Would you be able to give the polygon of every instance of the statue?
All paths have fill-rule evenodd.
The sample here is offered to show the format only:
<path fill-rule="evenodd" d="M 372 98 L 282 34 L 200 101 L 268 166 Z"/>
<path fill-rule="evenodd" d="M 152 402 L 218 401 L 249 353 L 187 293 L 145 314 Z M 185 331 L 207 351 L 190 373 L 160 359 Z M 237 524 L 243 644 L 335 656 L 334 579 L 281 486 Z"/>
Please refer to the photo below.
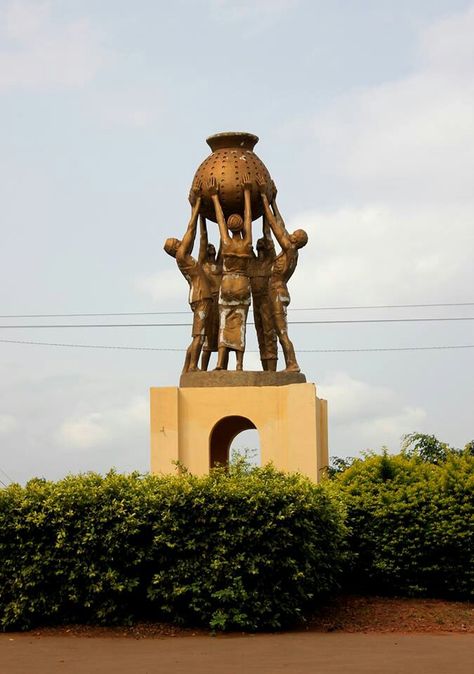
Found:
<path fill-rule="evenodd" d="M 201 367 L 203 371 L 207 371 L 211 353 L 218 351 L 219 315 L 219 296 L 222 274 L 221 246 L 219 250 L 217 257 L 214 245 L 208 242 L 208 237 L 207 226 L 205 218 L 201 214 L 200 219 L 200 241 L 199 256 L 198 260 L 207 278 L 212 297 L 212 300 L 205 329 L 205 340 L 202 348 Z"/>
<path fill-rule="evenodd" d="M 265 215 L 273 233 L 282 250 L 273 263 L 269 285 L 269 294 L 272 310 L 273 322 L 284 354 L 286 366 L 285 371 L 299 372 L 300 368 L 297 362 L 293 345 L 288 336 L 287 315 L 287 308 L 290 302 L 290 296 L 288 291 L 287 284 L 294 272 L 298 261 L 298 250 L 307 244 L 308 239 L 307 234 L 303 229 L 298 229 L 290 235 L 287 231 L 283 220 L 276 204 L 276 187 L 273 191 L 271 208 L 267 197 L 268 189 L 266 181 L 259 175 L 257 181 L 259 187 Z"/>
<path fill-rule="evenodd" d="M 174 238 L 168 238 L 164 245 L 164 250 L 171 256 L 175 258 L 179 269 L 190 285 L 189 301 L 193 314 L 192 341 L 187 350 L 183 369 L 183 373 L 197 370 L 199 358 L 204 341 L 207 318 L 209 313 L 212 300 L 212 295 L 208 280 L 201 264 L 191 254 L 194 244 L 196 233 L 197 222 L 201 205 L 201 185 L 195 181 L 190 192 L 189 199 L 192 209 L 191 217 L 186 231 L 181 241 Z"/>
<path fill-rule="evenodd" d="M 242 370 L 245 347 L 246 323 L 251 296 L 249 273 L 249 264 L 252 254 L 251 180 L 249 174 L 244 174 L 242 181 L 242 186 L 244 194 L 244 219 L 238 213 L 230 214 L 226 221 L 219 197 L 219 189 L 216 177 L 210 176 L 207 187 L 215 209 L 215 214 L 221 237 L 221 252 L 223 263 L 222 276 L 219 299 L 219 318 L 218 358 L 216 370 L 227 369 L 228 355 L 231 350 L 236 351 L 236 370 Z"/>
<path fill-rule="evenodd" d="M 263 236 L 257 240 L 256 245 L 257 255 L 254 254 L 250 264 L 250 278 L 254 319 L 261 361 L 263 370 L 276 371 L 278 354 L 276 333 L 272 313 L 269 291 L 269 284 L 273 264 L 276 257 L 275 249 L 269 225 L 265 214 L 263 220 Z"/>
<path fill-rule="evenodd" d="M 213 151 L 196 170 L 189 198 L 192 209 L 190 221 L 182 240 L 168 238 L 163 248 L 173 257 L 190 286 L 189 300 L 194 317 L 191 343 L 187 349 L 183 373 L 198 371 L 199 357 L 202 372 L 208 370 L 211 353 L 217 352 L 216 370 L 227 370 L 231 350 L 236 352 L 236 370 L 242 370 L 246 339 L 246 326 L 249 307 L 252 302 L 262 370 L 276 372 L 279 342 L 285 358 L 285 372 L 300 372 L 293 345 L 288 335 L 287 309 L 290 301 L 287 285 L 297 265 L 299 249 L 307 244 L 307 234 L 302 229 L 288 234 L 276 202 L 277 189 L 266 167 L 253 150 L 259 137 L 238 131 L 214 134 L 206 140 Z M 208 220 L 217 222 L 220 239 L 219 253 L 208 238 Z M 257 240 L 255 253 L 252 247 L 252 221 L 263 216 L 262 236 Z M 192 254 L 199 219 L 199 252 L 196 260 Z M 282 248 L 276 255 L 273 236 Z"/>

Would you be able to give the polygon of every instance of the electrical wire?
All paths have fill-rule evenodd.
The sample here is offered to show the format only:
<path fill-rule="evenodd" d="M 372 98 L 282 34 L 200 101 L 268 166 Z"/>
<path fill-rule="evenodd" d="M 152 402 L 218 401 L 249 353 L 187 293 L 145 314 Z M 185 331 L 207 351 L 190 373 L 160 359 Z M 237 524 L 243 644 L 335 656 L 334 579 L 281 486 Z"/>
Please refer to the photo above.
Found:
<path fill-rule="evenodd" d="M 445 307 L 461 307 L 474 306 L 474 302 L 452 302 L 450 303 L 435 303 L 401 304 L 371 305 L 335 306 L 329 306 L 294 308 L 292 306 L 292 311 L 310 311 L 343 310 L 385 309 L 412 308 Z M 122 312 L 74 313 L 30 314 L 18 314 L 0 315 L 0 319 L 21 318 L 39 318 L 84 317 L 115 316 L 134 316 L 157 315 L 171 315 L 186 314 L 190 312 L 181 310 L 179 311 L 134 312 Z"/>
<path fill-rule="evenodd" d="M 324 324 L 360 324 L 383 323 L 435 322 L 474 321 L 474 316 L 467 317 L 427 317 L 405 318 L 391 319 L 393 318 L 373 319 L 347 319 L 325 320 L 312 320 L 288 321 L 288 324 L 297 325 Z M 20 324 L 0 325 L 0 329 L 20 329 L 24 328 L 33 329 L 39 329 L 90 328 L 117 328 L 140 327 L 190 327 L 190 322 L 183 323 L 132 323 L 116 324 L 114 323 L 82 324 Z M 254 323 L 250 322 L 246 325 L 254 325 Z"/>
<path fill-rule="evenodd" d="M 46 342 L 42 342 L 27 340 L 14 340 L 0 339 L 0 343 L 44 346 L 92 349 L 118 350 L 137 351 L 168 352 L 181 352 L 185 351 L 185 347 L 181 348 L 148 347 L 136 346 L 107 345 Z M 474 344 L 466 344 L 464 345 L 447 345 L 425 346 L 393 347 L 378 347 L 339 349 L 298 349 L 298 353 L 345 353 L 368 352 L 410 351 L 446 350 L 467 349 L 474 348 Z M 258 353 L 258 350 L 246 350 L 247 353 Z"/>
<path fill-rule="evenodd" d="M 8 473 L 1 468 L 0 467 L 0 472 L 8 479 L 10 483 L 14 483 L 13 482 L 12 478 L 8 475 Z M 4 484 L 3 481 L 2 484 Z"/>

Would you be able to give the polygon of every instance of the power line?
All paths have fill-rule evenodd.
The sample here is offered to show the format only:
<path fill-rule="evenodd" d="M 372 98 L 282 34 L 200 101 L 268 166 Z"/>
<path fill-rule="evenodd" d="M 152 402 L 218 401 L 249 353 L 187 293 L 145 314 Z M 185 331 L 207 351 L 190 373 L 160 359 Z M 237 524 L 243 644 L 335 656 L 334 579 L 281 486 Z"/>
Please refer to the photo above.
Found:
<path fill-rule="evenodd" d="M 109 345 L 97 345 L 69 343 L 62 343 L 42 342 L 26 340 L 12 340 L 0 339 L 0 343 L 44 346 L 92 349 L 120 350 L 137 351 L 170 352 L 184 352 L 186 347 L 180 348 L 147 347 L 135 346 Z M 360 348 L 338 349 L 298 349 L 298 353 L 345 353 L 368 352 L 409 351 L 450 350 L 474 348 L 474 344 L 468 344 L 466 345 L 447 345 L 425 346 L 393 347 L 376 347 Z M 258 353 L 258 350 L 246 350 L 247 353 Z"/>
<path fill-rule="evenodd" d="M 453 302 L 449 303 L 430 303 L 408 304 L 365 305 L 329 306 L 294 308 L 292 306 L 292 311 L 310 311 L 343 310 L 382 309 L 407 308 L 447 307 L 453 307 L 474 306 L 474 302 Z M 120 316 L 170 315 L 189 314 L 189 311 L 179 311 L 134 312 L 108 312 L 86 313 L 67 313 L 63 314 L 59 313 L 43 314 L 26 314 L 0 315 L 0 319 L 21 318 L 45 318 L 78 317 Z"/>
<path fill-rule="evenodd" d="M 0 343 L 35 345 L 55 347 L 86 348 L 85 349 L 127 350 L 134 351 L 156 351 L 179 352 L 184 352 L 187 347 L 179 348 L 144 347 L 136 346 L 108 345 L 96 345 L 69 343 L 62 343 L 42 342 L 27 340 L 14 340 L 0 339 Z"/>
<path fill-rule="evenodd" d="M 184 323 L 134 323 L 114 324 L 110 323 L 66 324 L 20 324 L 0 325 L 0 329 L 19 329 L 23 328 L 34 329 L 39 329 L 90 328 L 117 328 L 140 327 L 191 327 L 191 322 Z M 390 319 L 392 318 L 374 319 L 351 319 L 329 320 L 312 320 L 288 321 L 289 324 L 296 325 L 325 324 L 360 324 L 383 323 L 431 322 L 474 321 L 474 316 L 469 317 L 426 317 L 406 318 Z M 249 321 L 248 325 L 255 325 Z"/>
<path fill-rule="evenodd" d="M 474 302 L 463 302 L 459 303 L 430 303 L 408 304 L 398 304 L 376 305 L 356 305 L 315 307 L 305 308 L 292 308 L 293 311 L 308 311 L 331 310 L 347 310 L 378 309 L 407 308 L 447 307 L 474 306 Z"/>
<path fill-rule="evenodd" d="M 13 481 L 11 477 L 1 468 L 0 467 L 0 472 L 8 479 L 10 483 L 13 483 Z M 2 480 L 2 485 L 3 483 L 5 487 L 6 486 L 3 482 Z"/>

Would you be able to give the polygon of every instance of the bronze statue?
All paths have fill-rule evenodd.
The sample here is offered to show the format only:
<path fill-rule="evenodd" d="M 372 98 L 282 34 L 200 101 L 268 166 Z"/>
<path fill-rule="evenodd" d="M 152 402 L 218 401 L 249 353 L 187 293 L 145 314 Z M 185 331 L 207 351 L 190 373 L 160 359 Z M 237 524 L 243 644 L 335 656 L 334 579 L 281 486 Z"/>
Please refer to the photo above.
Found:
<path fill-rule="evenodd" d="M 212 300 L 212 295 L 207 277 L 201 264 L 191 255 L 196 235 L 197 222 L 201 204 L 201 184 L 194 182 L 190 192 L 189 199 L 192 209 L 191 217 L 186 231 L 181 241 L 174 238 L 168 238 L 164 245 L 164 250 L 171 256 L 175 258 L 179 269 L 190 285 L 189 301 L 193 314 L 192 341 L 187 350 L 184 364 L 183 372 L 194 371 L 198 370 L 198 362 L 205 336 L 206 323 Z"/>
<path fill-rule="evenodd" d="M 299 249 L 307 243 L 307 234 L 302 229 L 288 234 L 276 202 L 276 188 L 266 167 L 253 150 L 259 137 L 243 132 L 227 132 L 213 135 L 206 140 L 213 151 L 197 169 L 189 197 L 192 209 L 190 221 L 182 240 L 167 239 L 164 248 L 176 261 L 190 288 L 189 300 L 194 317 L 191 343 L 187 349 L 183 372 L 196 371 L 201 356 L 201 370 L 208 370 L 211 353 L 217 351 L 217 370 L 227 370 L 230 351 L 236 351 L 236 370 L 243 370 L 247 316 L 252 297 L 259 351 L 263 370 L 276 372 L 279 342 L 283 350 L 287 372 L 300 372 L 293 345 L 288 336 L 287 310 L 290 300 L 287 284 L 296 268 Z M 209 241 L 207 219 L 217 222 L 220 236 L 219 253 Z M 263 215 L 263 236 L 256 242 L 256 254 L 252 248 L 252 221 Z M 197 260 L 192 256 L 197 230 L 198 217 L 200 221 L 200 240 Z M 272 236 L 277 240 L 282 250 L 277 256 Z"/>
<path fill-rule="evenodd" d="M 263 236 L 256 241 L 257 256 L 253 255 L 250 265 L 250 278 L 254 319 L 261 361 L 263 370 L 276 371 L 278 353 L 276 332 L 275 330 L 269 293 L 269 284 L 273 264 L 276 257 L 275 249 L 269 225 L 265 214 L 263 220 Z"/>
<path fill-rule="evenodd" d="M 208 241 L 207 223 L 205 219 L 201 214 L 200 219 L 200 244 L 198 260 L 207 278 L 212 296 L 212 300 L 208 314 L 208 318 L 205 330 L 205 340 L 202 348 L 201 367 L 203 371 L 207 371 L 211 353 L 218 351 L 219 315 L 219 296 L 222 274 L 221 246 L 216 257 L 216 247 Z"/>
<path fill-rule="evenodd" d="M 276 203 L 276 187 L 273 191 L 271 208 L 267 197 L 268 189 L 266 181 L 259 175 L 257 181 L 259 187 L 264 209 L 264 213 L 274 235 L 282 249 L 273 264 L 269 285 L 269 293 L 272 310 L 273 322 L 284 354 L 286 366 L 285 371 L 299 372 L 300 368 L 297 362 L 293 345 L 288 336 L 287 315 L 287 308 L 290 302 L 290 296 L 288 291 L 287 284 L 295 270 L 298 259 L 298 250 L 306 244 L 308 240 L 307 233 L 300 228 L 291 234 L 288 233 Z"/>
<path fill-rule="evenodd" d="M 219 189 L 217 181 L 213 175 L 209 179 L 207 188 L 212 200 L 220 233 L 223 268 L 219 300 L 219 318 L 218 359 L 216 369 L 227 369 L 228 354 L 232 350 L 236 352 L 236 370 L 242 370 L 245 345 L 246 322 L 251 296 L 249 273 L 249 265 L 252 254 L 251 180 L 249 174 L 243 174 L 242 185 L 244 197 L 244 218 L 237 213 L 230 214 L 226 221 L 219 197 Z"/>

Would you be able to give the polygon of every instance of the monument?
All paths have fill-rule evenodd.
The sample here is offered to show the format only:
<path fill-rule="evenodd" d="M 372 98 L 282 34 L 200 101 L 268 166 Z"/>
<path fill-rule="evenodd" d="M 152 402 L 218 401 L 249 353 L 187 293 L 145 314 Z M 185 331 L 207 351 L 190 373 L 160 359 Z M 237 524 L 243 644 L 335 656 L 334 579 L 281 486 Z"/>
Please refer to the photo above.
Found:
<path fill-rule="evenodd" d="M 213 152 L 197 168 L 190 191 L 191 216 L 182 239 L 168 238 L 163 248 L 172 257 L 189 285 L 189 304 L 193 314 L 192 339 L 187 349 L 178 387 L 151 388 L 151 469 L 153 473 L 174 473 L 180 464 L 194 474 L 205 474 L 214 466 L 228 463 L 231 442 L 241 431 L 256 428 L 259 434 L 262 465 L 272 462 L 277 469 L 301 472 L 317 482 L 328 464 L 327 403 L 316 396 L 316 387 L 300 371 L 293 344 L 288 334 L 287 310 L 290 303 L 288 284 L 297 266 L 299 252 L 308 242 L 306 231 L 299 229 L 289 234 L 277 204 L 277 189 L 265 165 L 253 151 L 259 137 L 249 133 L 227 132 L 213 135 L 206 140 Z M 262 371 L 244 371 L 248 312 L 252 304 Z M 278 344 L 283 352 L 285 367 L 277 372 Z M 254 224 L 260 217 L 260 235 L 255 244 Z M 214 370 L 208 370 L 212 353 L 218 353 Z M 218 251 L 209 241 L 210 228 L 218 242 Z M 193 253 L 199 222 L 199 249 L 196 257 Z M 234 353 L 236 370 L 230 369 Z"/>

